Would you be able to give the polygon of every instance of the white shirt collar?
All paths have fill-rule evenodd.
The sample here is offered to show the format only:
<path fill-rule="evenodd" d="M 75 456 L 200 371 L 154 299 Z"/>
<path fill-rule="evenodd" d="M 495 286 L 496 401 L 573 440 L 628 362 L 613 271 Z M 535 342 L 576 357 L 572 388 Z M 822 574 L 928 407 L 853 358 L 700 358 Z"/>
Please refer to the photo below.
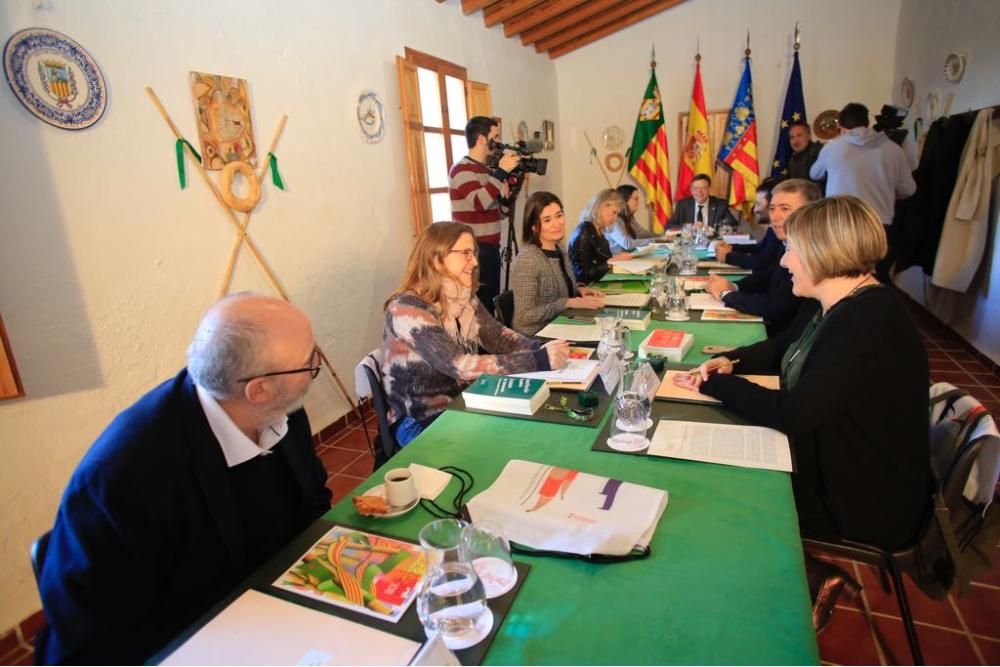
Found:
<path fill-rule="evenodd" d="M 198 398 L 210 427 L 222 450 L 228 467 L 232 468 L 258 456 L 271 454 L 271 450 L 288 432 L 287 415 L 275 420 L 262 430 L 259 437 L 260 444 L 255 443 L 242 432 L 214 398 L 200 386 L 195 385 Z"/>

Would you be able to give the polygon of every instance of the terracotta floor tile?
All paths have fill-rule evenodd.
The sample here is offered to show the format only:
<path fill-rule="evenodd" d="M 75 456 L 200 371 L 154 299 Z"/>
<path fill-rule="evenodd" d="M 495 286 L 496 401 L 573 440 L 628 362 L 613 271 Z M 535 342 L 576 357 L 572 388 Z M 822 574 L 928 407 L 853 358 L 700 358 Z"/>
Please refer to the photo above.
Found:
<path fill-rule="evenodd" d="M 46 620 L 43 611 L 39 610 L 21 622 L 21 627 L 22 635 L 26 641 L 33 643 L 36 636 L 46 624 Z"/>
<path fill-rule="evenodd" d="M 929 358 L 929 367 L 932 375 L 938 372 L 942 371 L 965 372 L 965 370 L 959 363 L 946 358 Z"/>
<path fill-rule="evenodd" d="M 354 490 L 364 479 L 343 475 L 336 475 L 328 479 L 326 486 L 330 489 L 333 495 L 332 503 L 336 503 L 352 493 Z"/>
<path fill-rule="evenodd" d="M 20 647 L 20 643 L 16 634 L 12 628 L 0 636 L 0 657 L 5 656 L 14 651 Z M 1 661 L 0 664 L 6 664 Z"/>
<path fill-rule="evenodd" d="M 18 660 L 5 663 L 16 666 L 29 665 L 34 665 L 35 662 L 34 657 L 35 659 L 34 650 L 26 650 L 23 654 Z"/>
<path fill-rule="evenodd" d="M 329 475 L 334 475 L 338 473 L 345 467 L 352 463 L 358 458 L 361 453 L 357 451 L 332 447 L 329 447 L 319 455 L 324 467 Z"/>
<path fill-rule="evenodd" d="M 975 641 L 984 659 L 986 665 L 1000 665 L 1000 641 L 992 640 L 976 636 Z"/>
<path fill-rule="evenodd" d="M 977 384 L 959 383 L 956 385 L 965 391 L 977 400 L 981 402 L 994 400 L 994 396 L 988 389 Z"/>
<path fill-rule="evenodd" d="M 989 373 L 990 369 L 979 361 L 974 359 L 970 360 L 964 360 L 959 362 L 963 369 L 971 373 Z"/>
<path fill-rule="evenodd" d="M 935 348 L 927 350 L 927 355 L 929 360 L 936 359 L 949 359 L 949 353 Z"/>
<path fill-rule="evenodd" d="M 985 407 L 990 413 L 996 419 L 1000 418 L 1000 399 L 992 401 L 981 401 Z"/>
<path fill-rule="evenodd" d="M 339 474 L 344 474 L 355 477 L 366 478 L 372 474 L 374 467 L 374 459 L 370 453 L 366 451 L 361 453 L 359 457 L 352 463 L 341 470 Z"/>
<path fill-rule="evenodd" d="M 928 597 L 904 575 L 904 583 L 911 612 L 915 620 L 942 626 L 951 629 L 962 630 L 961 624 L 947 600 L 938 601 Z M 902 618 L 895 592 L 886 593 L 882 587 L 877 569 L 867 565 L 860 565 L 862 582 L 871 610 L 875 612 L 886 614 L 898 618 Z"/>
<path fill-rule="evenodd" d="M 965 633 L 929 627 L 917 624 L 917 634 L 922 654 L 927 665 L 979 665 L 980 661 L 972 645 L 970 638 Z M 913 664 L 913 660 L 903 623 L 898 619 L 889 619 L 882 617 L 875 617 L 875 621 L 890 649 L 901 664 Z"/>
<path fill-rule="evenodd" d="M 994 553 L 992 559 L 993 566 L 990 571 L 974 576 L 973 581 L 1000 587 L 1000 548 L 994 550 Z"/>
<path fill-rule="evenodd" d="M 1000 639 L 1000 623 L 997 622 L 1000 617 L 1000 589 L 972 586 L 964 596 L 956 597 L 956 602 L 970 631 L 974 634 Z"/>
<path fill-rule="evenodd" d="M 876 665 L 880 663 L 873 639 L 862 612 L 847 609 L 836 609 L 829 624 L 817 639 L 822 660 L 842 665 Z"/>
<path fill-rule="evenodd" d="M 363 430 L 352 428 L 341 434 L 329 443 L 333 447 L 344 449 L 350 449 L 356 451 L 369 451 L 369 447 Z M 369 436 L 374 440 L 377 429 L 369 428 Z"/>
<path fill-rule="evenodd" d="M 931 380 L 934 382 L 947 382 L 953 384 L 965 383 L 970 384 L 975 384 L 970 374 L 964 371 L 948 371 L 932 370 L 930 373 Z"/>
<path fill-rule="evenodd" d="M 1000 388 L 1000 377 L 992 373 L 982 372 L 973 372 L 971 374 L 975 381 L 986 387 L 996 388 Z"/>

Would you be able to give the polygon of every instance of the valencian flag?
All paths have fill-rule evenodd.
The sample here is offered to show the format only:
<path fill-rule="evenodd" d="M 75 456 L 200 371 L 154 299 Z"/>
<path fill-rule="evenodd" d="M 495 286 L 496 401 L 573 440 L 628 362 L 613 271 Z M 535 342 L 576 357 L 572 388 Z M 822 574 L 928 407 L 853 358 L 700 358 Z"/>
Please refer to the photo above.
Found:
<path fill-rule="evenodd" d="M 630 151 L 629 171 L 631 175 L 644 191 L 648 201 L 653 208 L 651 223 L 652 230 L 658 233 L 663 231 L 672 211 L 671 186 L 669 179 L 669 158 L 667 138 L 663 116 L 662 104 L 654 69 L 651 75 L 638 115 Z"/>
<path fill-rule="evenodd" d="M 788 176 L 787 163 L 793 151 L 790 145 L 789 134 L 790 127 L 793 122 L 800 121 L 807 118 L 806 114 L 798 51 L 795 50 L 793 65 L 787 89 L 780 123 L 780 127 L 776 150 L 771 169 L 771 176 L 777 175 Z"/>
<path fill-rule="evenodd" d="M 756 123 L 753 103 L 750 58 L 748 54 L 744 59 L 743 73 L 730 112 L 718 159 L 731 167 L 732 175 L 729 204 L 736 207 L 745 202 L 753 202 L 760 179 L 757 157 L 757 146 Z"/>
<path fill-rule="evenodd" d="M 689 114 L 686 140 L 682 148 L 681 161 L 678 174 L 678 182 L 675 196 L 678 200 L 690 196 L 690 187 L 693 177 L 700 173 L 711 174 L 713 162 L 709 140 L 709 133 L 706 107 L 700 72 L 700 53 L 696 58 L 696 69 Z"/>

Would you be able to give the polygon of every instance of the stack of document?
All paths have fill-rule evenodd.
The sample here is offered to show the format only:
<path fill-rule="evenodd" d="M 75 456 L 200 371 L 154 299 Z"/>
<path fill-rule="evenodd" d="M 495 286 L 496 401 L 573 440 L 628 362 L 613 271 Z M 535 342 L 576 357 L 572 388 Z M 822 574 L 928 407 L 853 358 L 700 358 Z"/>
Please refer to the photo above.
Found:
<path fill-rule="evenodd" d="M 609 294 L 605 296 L 604 301 L 606 306 L 610 306 L 630 308 L 643 308 L 648 304 L 649 298 L 649 294 L 633 293 L 627 293 L 623 294 Z"/>
<path fill-rule="evenodd" d="M 735 310 L 724 305 L 723 302 L 706 292 L 699 292 L 688 295 L 689 309 L 694 310 L 709 310 L 730 311 Z"/>
<path fill-rule="evenodd" d="M 646 454 L 650 455 L 730 465 L 740 467 L 791 472 L 793 468 L 788 437 L 779 431 L 763 427 L 741 426 L 695 422 L 662 420 L 658 423 Z"/>
<path fill-rule="evenodd" d="M 654 267 L 659 264 L 663 260 L 647 259 L 631 259 L 627 260 L 611 260 L 607 263 L 613 267 L 613 273 L 624 274 L 641 274 L 648 273 Z"/>
<path fill-rule="evenodd" d="M 584 360 L 571 358 L 563 369 L 517 374 L 509 376 L 511 377 L 544 380 L 549 387 L 555 389 L 570 389 L 582 391 L 588 390 L 598 374 L 599 360 Z"/>
<path fill-rule="evenodd" d="M 601 338 L 601 329 L 599 325 L 595 324 L 563 324 L 551 323 L 535 334 L 541 338 L 559 339 L 577 342 L 598 342 Z"/>

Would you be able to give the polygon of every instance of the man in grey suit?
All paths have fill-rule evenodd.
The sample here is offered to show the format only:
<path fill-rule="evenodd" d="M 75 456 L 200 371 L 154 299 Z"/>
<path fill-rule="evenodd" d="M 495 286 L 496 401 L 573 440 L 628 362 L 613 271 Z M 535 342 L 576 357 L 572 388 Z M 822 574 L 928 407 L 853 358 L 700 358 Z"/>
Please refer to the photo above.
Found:
<path fill-rule="evenodd" d="M 710 196 L 711 178 L 706 174 L 698 174 L 692 179 L 691 186 L 692 196 L 678 201 L 668 222 L 668 228 L 678 228 L 688 223 L 703 223 L 717 233 L 720 226 L 727 225 L 737 227 L 739 223 L 732 214 L 726 201 L 718 197 Z"/>

